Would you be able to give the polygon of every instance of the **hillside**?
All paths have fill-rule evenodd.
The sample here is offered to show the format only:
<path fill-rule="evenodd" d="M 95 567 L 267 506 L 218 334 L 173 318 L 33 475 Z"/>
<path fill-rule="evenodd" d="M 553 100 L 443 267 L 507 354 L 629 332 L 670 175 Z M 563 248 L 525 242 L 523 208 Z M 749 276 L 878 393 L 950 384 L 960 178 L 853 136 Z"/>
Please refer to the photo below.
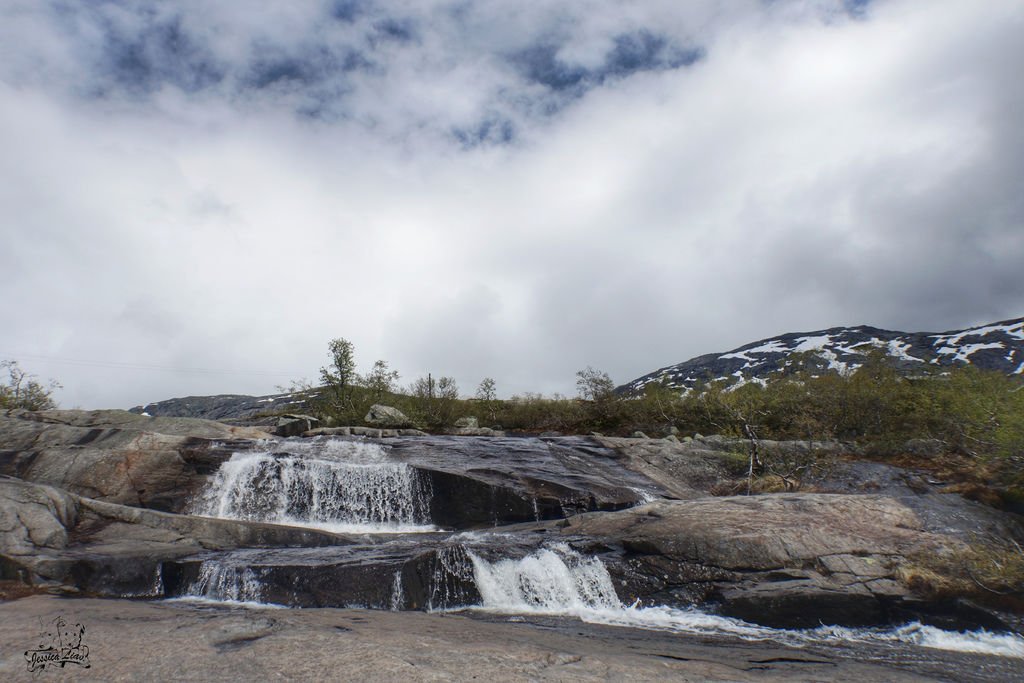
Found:
<path fill-rule="evenodd" d="M 252 418 L 264 413 L 301 412 L 308 407 L 302 393 L 284 393 L 264 396 L 255 396 L 228 394 L 209 396 L 191 396 L 164 400 L 133 407 L 128 412 L 155 417 L 186 417 L 216 420 L 235 420 Z"/>
<path fill-rule="evenodd" d="M 938 333 L 924 332 L 911 333 L 881 329 L 869 326 L 839 327 L 810 332 L 790 333 L 754 342 L 724 353 L 707 354 L 651 372 L 617 388 L 620 394 L 639 394 L 648 383 L 666 382 L 672 388 L 687 389 L 702 381 L 728 380 L 733 381 L 764 381 L 773 373 L 785 367 L 795 354 L 808 353 L 822 371 L 846 372 L 858 368 L 872 350 L 881 349 L 893 358 L 897 367 L 908 372 L 926 365 L 950 366 L 971 364 L 981 369 L 997 371 L 1008 374 L 1024 374 L 1024 317 L 966 329 Z"/>

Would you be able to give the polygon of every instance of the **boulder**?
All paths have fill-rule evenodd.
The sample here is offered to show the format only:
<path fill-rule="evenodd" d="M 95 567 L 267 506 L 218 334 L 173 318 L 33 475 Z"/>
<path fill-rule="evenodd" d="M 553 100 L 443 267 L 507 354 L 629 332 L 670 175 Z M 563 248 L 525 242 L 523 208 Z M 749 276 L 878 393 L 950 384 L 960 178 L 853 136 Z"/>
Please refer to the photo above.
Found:
<path fill-rule="evenodd" d="M 469 416 L 467 417 L 462 417 L 456 420 L 454 424 L 454 428 L 460 428 L 475 429 L 479 428 L 478 418 Z"/>
<path fill-rule="evenodd" d="M 412 420 L 399 410 L 393 407 L 379 404 L 374 404 L 364 418 L 364 422 L 377 427 L 386 428 L 409 428 L 414 427 Z"/>
<path fill-rule="evenodd" d="M 308 415 L 287 414 L 279 417 L 277 423 L 275 434 L 279 436 L 286 437 L 300 436 L 304 433 L 318 427 L 319 423 L 318 419 Z"/>
<path fill-rule="evenodd" d="M 153 595 L 161 563 L 207 550 L 224 550 L 244 547 L 319 546 L 349 543 L 345 537 L 316 530 L 251 522 L 172 514 L 91 500 L 47 486 L 29 483 L 8 477 L 0 477 L 0 578 L 10 578 L 34 585 L 58 586 L 99 595 Z"/>
<path fill-rule="evenodd" d="M 11 412 L 0 416 L 0 475 L 14 476 L 31 482 L 53 486 L 77 494 L 114 503 L 178 512 L 211 472 L 236 449 L 253 442 L 233 438 L 237 434 L 270 436 L 264 431 L 234 428 L 202 420 L 171 418 L 148 418 L 118 411 L 48 411 L 44 413 Z M 187 436 L 193 427 L 201 436 Z M 160 431 L 146 431 L 143 427 L 152 427 Z"/>
<path fill-rule="evenodd" d="M 319 427 L 321 428 L 312 429 L 302 433 L 301 437 L 332 436 L 351 436 L 351 427 Z"/>
<path fill-rule="evenodd" d="M 620 512 L 583 514 L 567 520 L 560 532 L 569 536 L 599 539 L 623 552 L 605 561 L 620 587 L 620 597 L 626 602 L 639 599 L 646 604 L 713 602 L 722 614 L 774 627 L 805 628 L 825 624 L 872 625 L 919 617 L 921 598 L 902 579 L 901 569 L 920 556 L 946 556 L 962 551 L 968 533 L 1020 538 L 1023 530 L 1015 523 L 978 505 L 954 496 L 916 496 L 905 499 L 873 495 L 847 495 L 806 493 L 706 498 L 684 501 L 658 501 Z M 950 518 L 961 520 L 951 527 Z"/>

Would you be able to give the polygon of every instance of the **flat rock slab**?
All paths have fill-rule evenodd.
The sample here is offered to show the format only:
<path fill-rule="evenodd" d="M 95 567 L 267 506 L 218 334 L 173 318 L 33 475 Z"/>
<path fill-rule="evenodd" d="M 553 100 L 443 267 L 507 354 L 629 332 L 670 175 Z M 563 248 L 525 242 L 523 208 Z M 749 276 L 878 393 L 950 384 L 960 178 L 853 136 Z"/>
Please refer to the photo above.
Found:
<path fill-rule="evenodd" d="M 116 600 L 62 599 L 50 596 L 34 596 L 0 604 L 0 679 L 7 681 L 36 681 L 56 675 L 58 680 L 202 680 L 206 681 L 271 680 L 456 681 L 471 680 L 510 681 L 529 680 L 552 681 L 664 680 L 679 681 L 937 681 L 971 671 L 973 680 L 1018 680 L 1024 672 L 1016 660 L 938 652 L 921 660 L 870 664 L 873 654 L 852 651 L 831 653 L 735 640 L 589 625 L 574 620 L 533 618 L 515 623 L 501 617 L 479 618 L 464 615 L 329 609 L 262 609 Z M 29 673 L 24 653 L 50 642 L 53 620 L 61 616 L 69 629 L 82 625 L 81 644 L 88 647 L 89 669 L 70 664 L 64 670 Z"/>
<path fill-rule="evenodd" d="M 164 434 L 174 436 L 186 436 L 216 439 L 265 439 L 271 436 L 264 428 L 229 425 L 207 419 L 172 417 L 157 417 L 142 415 L 120 410 L 96 410 L 90 411 L 66 410 L 33 411 L 11 410 L 4 413 L 6 417 L 38 423 L 82 428 L 117 429 Z"/>

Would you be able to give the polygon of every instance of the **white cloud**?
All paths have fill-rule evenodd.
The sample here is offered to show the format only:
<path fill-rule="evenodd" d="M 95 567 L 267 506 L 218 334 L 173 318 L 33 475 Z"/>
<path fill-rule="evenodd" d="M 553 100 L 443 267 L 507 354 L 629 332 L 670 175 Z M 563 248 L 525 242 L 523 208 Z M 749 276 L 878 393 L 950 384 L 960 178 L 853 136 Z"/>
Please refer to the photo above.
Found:
<path fill-rule="evenodd" d="M 185 394 L 271 391 L 290 377 L 315 377 L 330 337 L 349 337 L 364 368 L 382 356 L 409 380 L 421 373 L 453 374 L 467 394 L 485 374 L 495 377 L 502 392 L 573 391 L 573 373 L 589 363 L 623 382 L 655 368 L 785 331 L 864 323 L 907 329 L 943 329 L 1021 314 L 1024 200 L 1019 192 L 1024 146 L 1016 117 L 1024 91 L 1013 70 L 1024 60 L 1019 3 L 897 2 L 872 2 L 860 19 L 842 13 L 842 2 L 656 3 L 622 6 L 427 4 L 398 11 L 383 3 L 367 7 L 350 22 L 329 19 L 330 2 L 256 11 L 206 3 L 161 3 L 157 20 L 108 4 L 103 11 L 114 32 L 85 11 L 57 12 L 35 2 L 9 8 L 0 28 L 0 213 L 0 317 L 0 355 L 20 354 L 27 369 L 63 380 L 65 405 L 124 406 Z M 675 48 L 703 51 L 699 62 L 674 68 L 655 55 L 631 73 L 606 70 L 617 39 L 649 34 Z M 530 78 L 521 54 L 546 41 L 555 46 L 552 82 L 580 82 L 557 91 Z M 111 367 L 114 363 L 238 372 L 226 374 Z M 254 75 L 286 74 L 264 90 L 251 86 Z M 385 33 L 389 18 L 409 29 L 406 37 Z"/>

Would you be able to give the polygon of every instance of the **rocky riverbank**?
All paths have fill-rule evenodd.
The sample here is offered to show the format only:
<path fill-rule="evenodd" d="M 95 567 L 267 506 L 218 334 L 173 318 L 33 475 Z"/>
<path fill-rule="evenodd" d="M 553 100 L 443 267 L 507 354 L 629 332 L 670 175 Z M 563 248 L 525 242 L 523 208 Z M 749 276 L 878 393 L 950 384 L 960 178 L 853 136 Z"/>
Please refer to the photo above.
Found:
<path fill-rule="evenodd" d="M 40 648 L 40 622 L 48 628 L 60 617 L 67 626 L 84 625 L 81 643 L 87 647 L 89 670 L 68 663 L 63 673 L 78 680 L 317 680 L 326 678 L 374 681 L 534 680 L 547 681 L 669 680 L 674 681 L 880 681 L 893 682 L 967 680 L 1010 681 L 1021 673 L 1012 660 L 930 650 L 927 657 L 915 657 L 911 650 L 869 646 L 801 647 L 712 636 L 682 638 L 674 633 L 636 630 L 557 619 L 534 618 L 498 619 L 469 615 L 329 609 L 311 610 L 250 609 L 226 606 L 85 599 L 69 600 L 46 596 L 35 596 L 0 604 L 0 677 L 7 681 L 38 681 L 40 673 L 29 674 L 25 652 Z"/>
<path fill-rule="evenodd" d="M 1024 542 L 1018 517 L 946 493 L 920 473 L 844 458 L 812 490 L 752 495 L 713 495 L 736 488 L 739 444 L 712 437 L 684 442 L 671 439 L 543 438 L 402 436 L 381 440 L 338 435 L 286 440 L 259 430 L 192 419 L 148 417 L 113 411 L 10 412 L 0 416 L 0 576 L 9 588 L 16 583 L 66 595 L 150 599 L 190 596 L 307 607 L 403 610 L 486 608 L 493 612 L 624 609 L 689 609 L 772 628 L 808 629 L 825 624 L 864 627 L 920 622 L 951 629 L 1013 630 L 1020 594 L 998 595 L 970 572 L 980 542 Z M 610 666 L 600 656 L 598 668 L 578 670 L 583 679 Z M 201 619 L 195 613 L 167 611 L 183 619 Z M 767 445 L 771 448 L 802 448 L 799 444 Z"/>

